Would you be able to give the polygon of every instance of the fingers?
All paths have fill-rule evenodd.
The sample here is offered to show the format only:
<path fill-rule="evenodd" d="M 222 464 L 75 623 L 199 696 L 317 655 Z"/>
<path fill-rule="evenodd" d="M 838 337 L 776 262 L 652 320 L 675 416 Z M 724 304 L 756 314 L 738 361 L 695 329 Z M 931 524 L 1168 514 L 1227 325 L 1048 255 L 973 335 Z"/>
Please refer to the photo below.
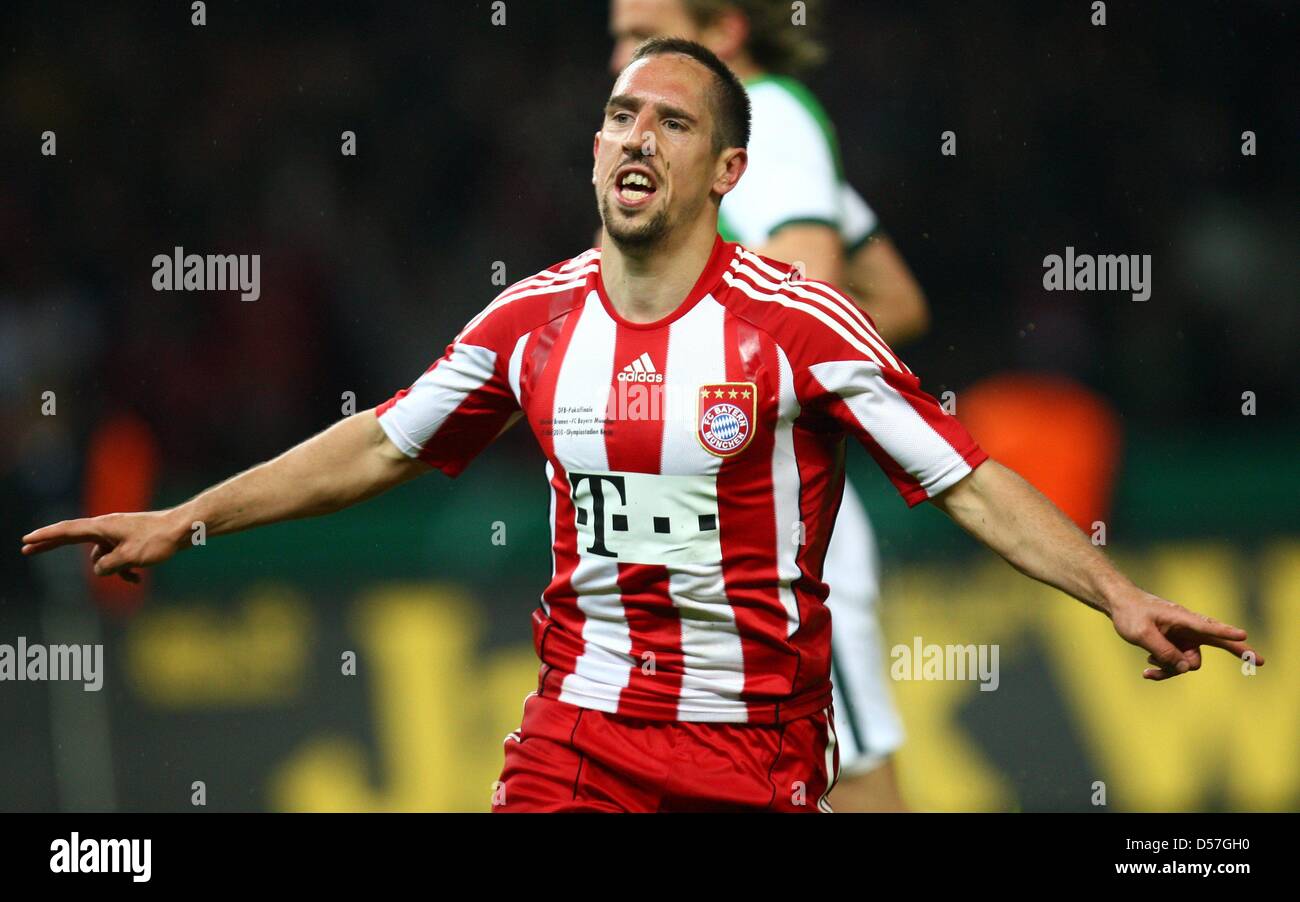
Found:
<path fill-rule="evenodd" d="M 1155 681 L 1162 681 L 1184 673 L 1199 670 L 1203 662 L 1200 646 L 1205 644 L 1225 650 L 1242 660 L 1251 660 L 1257 665 L 1264 663 L 1256 651 L 1243 641 L 1233 641 L 1205 635 L 1200 629 L 1201 615 L 1191 615 L 1197 619 L 1197 623 L 1184 625 L 1184 618 L 1179 617 L 1179 624 L 1171 629 L 1166 635 L 1153 625 L 1142 636 L 1139 644 L 1151 652 L 1146 661 L 1153 667 L 1143 672 L 1143 678 Z M 1244 635 L 1244 631 L 1228 628 Z"/>
<path fill-rule="evenodd" d="M 125 570 L 133 565 L 124 552 L 123 548 L 120 546 L 110 552 L 102 555 L 94 562 L 93 569 L 94 573 L 99 576 L 109 576 L 121 570 Z"/>
<path fill-rule="evenodd" d="M 1169 639 L 1184 648 L 1208 645 L 1221 649 L 1240 659 L 1250 654 L 1257 665 L 1264 663 L 1261 657 L 1245 641 L 1248 635 L 1244 629 L 1219 621 L 1214 618 L 1191 611 L 1175 604 L 1170 603 L 1161 607 L 1156 619 L 1172 625 L 1168 632 Z"/>
<path fill-rule="evenodd" d="M 37 529 L 24 536 L 22 554 L 37 554 L 65 545 L 106 538 L 103 517 L 68 520 Z"/>
<path fill-rule="evenodd" d="M 1201 624 L 1199 631 L 1202 635 L 1226 641 L 1239 641 L 1246 638 L 1247 632 L 1243 629 L 1216 621 L 1210 618 L 1204 618 L 1210 622 Z"/>
<path fill-rule="evenodd" d="M 1164 667 L 1154 655 L 1149 655 L 1146 662 L 1154 667 L 1143 671 L 1144 678 L 1156 681 L 1168 679 L 1179 675 L 1184 672 L 1192 672 L 1200 669 L 1202 665 L 1202 657 L 1198 648 L 1191 648 L 1181 652 L 1181 662 L 1185 662 L 1187 666 L 1186 670 L 1179 670 L 1177 665 L 1173 668 Z"/>
<path fill-rule="evenodd" d="M 1265 662 L 1262 657 L 1252 647 L 1245 642 L 1234 642 L 1219 640 L 1206 640 L 1205 644 L 1220 648 L 1230 653 L 1239 659 L 1248 654 L 1253 655 L 1254 664 L 1261 665 Z"/>
<path fill-rule="evenodd" d="M 1170 669 L 1161 666 L 1160 662 L 1153 656 L 1148 657 L 1148 663 L 1161 669 L 1143 671 L 1144 678 L 1160 681 L 1178 675 L 1183 672 L 1189 672 L 1201 669 L 1202 660 L 1199 650 L 1192 652 L 1184 652 L 1184 658 L 1189 665 L 1187 671 L 1180 671 L 1176 668 Z M 1240 660 L 1251 660 L 1257 667 L 1264 664 L 1263 658 L 1251 647 L 1242 643 L 1230 643 L 1235 647 L 1219 646 L 1232 653 Z M 1187 655 L 1195 654 L 1194 660 Z"/>
<path fill-rule="evenodd" d="M 93 572 L 100 576 L 110 576 L 115 574 L 125 581 L 131 583 L 136 584 L 142 581 L 140 575 L 128 564 L 121 563 L 123 556 L 111 554 L 113 547 L 102 543 L 97 543 L 92 549 L 90 557 Z"/>
<path fill-rule="evenodd" d="M 1253 647 L 1245 643 L 1229 643 L 1222 646 L 1218 646 L 1231 653 L 1239 659 L 1252 661 L 1257 666 L 1262 666 L 1265 662 L 1263 656 L 1258 653 Z"/>
<path fill-rule="evenodd" d="M 1186 661 L 1189 665 L 1188 670 L 1191 671 L 1199 670 L 1202 665 L 1202 657 L 1199 648 L 1191 648 L 1182 651 L 1182 660 Z M 1161 666 L 1160 661 L 1153 656 L 1148 655 L 1147 662 L 1150 664 L 1157 667 Z"/>
<path fill-rule="evenodd" d="M 29 556 L 44 552 L 68 543 L 38 542 L 39 543 L 26 544 L 22 545 L 21 554 Z"/>
<path fill-rule="evenodd" d="M 1150 653 L 1149 661 L 1168 673 L 1168 676 L 1186 672 L 1191 669 L 1190 664 L 1183 656 L 1183 652 L 1153 625 L 1150 625 L 1140 638 L 1139 645 Z"/>
<path fill-rule="evenodd" d="M 1245 630 L 1219 621 L 1211 617 L 1194 612 L 1173 604 L 1166 612 L 1170 623 L 1176 626 L 1184 627 L 1202 636 L 1207 640 L 1214 639 L 1225 641 L 1242 641 L 1248 636 Z"/>
<path fill-rule="evenodd" d="M 103 577 L 107 577 L 115 575 L 129 583 L 136 584 L 141 581 L 141 575 L 129 564 L 120 564 L 116 566 L 107 567 L 101 564 L 93 568 L 96 575 Z"/>
<path fill-rule="evenodd" d="M 1177 672 L 1168 672 L 1158 668 L 1150 668 L 1143 671 L 1143 678 L 1153 681 L 1161 681 L 1169 679 L 1179 675 Z"/>
<path fill-rule="evenodd" d="M 1178 627 L 1174 627 L 1185 635 L 1191 634 L 1188 642 L 1198 645 L 1209 645 L 1227 651 L 1235 657 L 1240 658 L 1247 653 L 1255 654 L 1255 663 L 1262 664 L 1262 660 L 1245 641 L 1247 634 L 1245 630 L 1215 621 L 1211 618 L 1204 618 L 1200 615 L 1186 612 L 1193 619 L 1180 618 Z"/>
<path fill-rule="evenodd" d="M 110 528 L 110 522 L 121 515 L 108 515 L 100 517 L 64 521 L 32 531 L 23 537 L 22 554 L 33 555 L 66 545 L 87 542 L 94 543 L 89 555 L 92 571 L 100 577 L 116 575 L 129 583 L 140 583 L 141 577 L 134 568 L 140 564 L 123 549 L 125 532 L 121 527 Z"/>

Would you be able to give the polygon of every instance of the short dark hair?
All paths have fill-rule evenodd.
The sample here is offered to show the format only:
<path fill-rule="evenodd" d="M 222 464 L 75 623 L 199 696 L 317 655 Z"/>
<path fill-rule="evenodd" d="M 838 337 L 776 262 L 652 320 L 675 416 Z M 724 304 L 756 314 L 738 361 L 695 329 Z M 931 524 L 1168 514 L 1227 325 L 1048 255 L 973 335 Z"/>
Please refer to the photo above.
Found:
<path fill-rule="evenodd" d="M 709 94 L 714 119 L 713 144 L 715 152 L 730 147 L 747 148 L 750 135 L 750 104 L 748 94 L 737 76 L 712 52 L 701 44 L 680 38 L 658 37 L 643 42 L 634 51 L 631 62 L 654 56 L 675 53 L 690 57 L 709 69 L 714 74 L 714 85 Z"/>

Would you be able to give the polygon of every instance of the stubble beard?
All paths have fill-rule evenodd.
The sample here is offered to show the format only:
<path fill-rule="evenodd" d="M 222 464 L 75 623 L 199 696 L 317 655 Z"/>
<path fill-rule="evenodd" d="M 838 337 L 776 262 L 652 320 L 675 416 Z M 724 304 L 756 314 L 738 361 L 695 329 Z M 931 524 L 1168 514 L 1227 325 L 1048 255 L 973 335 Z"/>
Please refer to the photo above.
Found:
<path fill-rule="evenodd" d="M 598 207 L 606 231 L 617 246 L 622 250 L 643 250 L 661 243 L 669 231 L 669 217 L 667 208 L 663 207 L 656 211 L 648 220 L 640 222 L 628 222 L 619 220 L 616 213 L 611 209 L 611 204 L 607 193 L 599 197 Z"/>

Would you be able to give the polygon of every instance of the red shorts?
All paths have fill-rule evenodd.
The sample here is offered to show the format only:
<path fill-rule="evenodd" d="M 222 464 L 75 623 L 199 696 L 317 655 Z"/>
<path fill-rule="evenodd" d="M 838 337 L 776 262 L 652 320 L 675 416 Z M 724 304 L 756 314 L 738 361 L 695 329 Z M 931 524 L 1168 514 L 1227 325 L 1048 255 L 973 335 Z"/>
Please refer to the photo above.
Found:
<path fill-rule="evenodd" d="M 634 719 L 583 708 L 533 694 L 526 698 L 521 728 L 505 739 L 505 765 L 493 796 L 493 811 L 511 813 L 568 812 L 661 812 L 712 811 L 831 812 L 825 799 L 839 771 L 831 708 L 782 724 L 668 722 Z"/>

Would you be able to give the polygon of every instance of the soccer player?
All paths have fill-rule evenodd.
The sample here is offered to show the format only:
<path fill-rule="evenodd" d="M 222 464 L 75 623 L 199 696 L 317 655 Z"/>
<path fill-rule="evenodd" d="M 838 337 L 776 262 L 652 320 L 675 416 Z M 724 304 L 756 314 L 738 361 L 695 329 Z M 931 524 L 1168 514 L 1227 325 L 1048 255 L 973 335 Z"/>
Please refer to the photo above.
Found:
<path fill-rule="evenodd" d="M 846 433 L 867 446 L 910 505 L 929 500 L 1018 568 L 1108 615 L 1120 636 L 1150 653 L 1148 679 L 1162 680 L 1200 667 L 1202 644 L 1253 656 L 1244 632 L 1137 589 L 1039 493 L 987 457 L 838 291 L 717 236 L 718 204 L 745 174 L 749 123 L 745 90 L 726 66 L 700 44 L 664 39 L 645 43 L 615 85 L 594 140 L 593 184 L 604 227 L 603 244 L 509 288 L 473 318 L 420 379 L 371 412 L 346 418 L 308 441 L 171 509 L 65 521 L 25 535 L 23 554 L 89 541 L 96 574 L 137 578 L 134 568 L 157 564 L 187 545 L 192 524 L 201 520 L 210 536 L 343 508 L 435 468 L 454 477 L 504 429 L 525 418 L 543 449 L 551 495 L 554 573 L 532 618 L 540 667 L 538 689 L 527 698 L 521 728 L 505 741 L 505 765 L 492 802 L 497 811 L 823 811 L 836 770 L 822 557 L 843 480 L 838 463 Z"/>
<path fill-rule="evenodd" d="M 850 288 L 845 294 L 867 312 L 880 335 L 892 347 L 922 333 L 928 324 L 927 305 L 914 277 L 891 241 L 880 231 L 877 216 L 843 177 L 838 144 L 828 117 L 811 93 L 793 77 L 823 56 L 810 24 L 794 25 L 787 0 L 611 0 L 610 29 L 615 43 L 609 64 L 616 76 L 627 64 L 638 43 L 653 37 L 681 36 L 707 46 L 743 81 L 751 104 L 752 124 L 748 167 L 743 181 L 722 200 L 718 230 L 725 240 L 738 241 L 759 255 L 804 264 L 806 277 Z M 832 615 L 832 681 L 841 770 L 832 801 L 837 811 L 905 811 L 892 759 L 904 736 L 888 683 L 884 639 L 876 613 L 880 589 L 879 553 L 866 509 L 850 482 L 846 483 L 824 563 L 823 578 L 830 588 L 827 603 Z"/>

